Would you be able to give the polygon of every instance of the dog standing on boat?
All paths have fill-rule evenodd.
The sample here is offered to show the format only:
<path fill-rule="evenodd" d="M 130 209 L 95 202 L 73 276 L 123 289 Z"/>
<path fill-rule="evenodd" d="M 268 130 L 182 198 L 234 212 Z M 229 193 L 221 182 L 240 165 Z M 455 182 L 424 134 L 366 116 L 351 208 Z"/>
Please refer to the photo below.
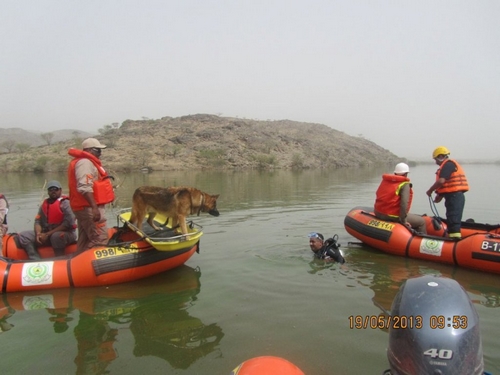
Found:
<path fill-rule="evenodd" d="M 172 218 L 172 229 L 179 225 L 183 235 L 188 233 L 186 222 L 186 217 L 193 214 L 199 215 L 202 212 L 206 212 L 213 216 L 220 216 L 216 206 L 216 202 L 219 195 L 210 195 L 195 188 L 191 187 L 171 187 L 141 186 L 135 190 L 132 200 L 132 206 L 130 222 L 142 231 L 142 222 L 148 214 L 147 223 L 156 230 L 160 229 L 153 222 L 156 213 L 161 213 L 168 217 Z"/>

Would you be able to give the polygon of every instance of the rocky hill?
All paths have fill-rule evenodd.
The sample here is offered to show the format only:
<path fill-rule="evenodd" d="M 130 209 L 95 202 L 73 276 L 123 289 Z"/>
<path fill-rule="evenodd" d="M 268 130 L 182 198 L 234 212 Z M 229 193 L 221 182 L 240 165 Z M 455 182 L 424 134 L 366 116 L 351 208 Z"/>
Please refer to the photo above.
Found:
<path fill-rule="evenodd" d="M 104 127 L 96 137 L 108 146 L 102 157 L 105 167 L 116 171 L 206 169 L 273 169 L 334 168 L 392 164 L 402 160 L 389 151 L 363 138 L 350 136 L 325 125 L 284 120 L 276 121 L 262 121 L 233 118 L 204 114 L 198 114 L 174 118 L 166 117 L 155 120 L 125 121 L 120 125 Z M 65 170 L 69 159 L 67 152 L 68 147 L 80 147 L 82 138 L 73 131 L 70 139 L 25 149 L 13 150 L 0 154 L 0 170 L 5 171 L 46 171 Z"/>

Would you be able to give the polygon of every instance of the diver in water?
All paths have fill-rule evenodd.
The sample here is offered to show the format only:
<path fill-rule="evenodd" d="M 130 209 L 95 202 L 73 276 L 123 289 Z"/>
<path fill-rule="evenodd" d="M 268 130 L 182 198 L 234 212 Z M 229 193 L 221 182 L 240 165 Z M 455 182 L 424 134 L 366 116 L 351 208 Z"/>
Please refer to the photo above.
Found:
<path fill-rule="evenodd" d="M 329 261 L 334 261 L 344 265 L 345 261 L 340 250 L 340 244 L 337 243 L 338 236 L 336 234 L 331 238 L 324 240 L 324 236 L 320 233 L 312 232 L 308 234 L 309 240 L 309 245 L 314 254 L 315 258 L 322 259 Z"/>

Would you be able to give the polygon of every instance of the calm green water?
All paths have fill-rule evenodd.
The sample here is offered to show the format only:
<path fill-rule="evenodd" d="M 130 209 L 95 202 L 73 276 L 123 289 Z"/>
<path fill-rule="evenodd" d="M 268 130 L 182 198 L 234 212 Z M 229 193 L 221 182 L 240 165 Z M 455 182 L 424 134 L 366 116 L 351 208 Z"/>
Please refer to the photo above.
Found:
<path fill-rule="evenodd" d="M 386 355 L 389 332 L 377 329 L 350 330 L 348 317 L 352 315 L 378 315 L 382 309 L 389 309 L 401 283 L 409 277 L 427 274 L 436 274 L 454 278 L 467 290 L 480 316 L 486 370 L 500 374 L 500 350 L 497 321 L 500 317 L 500 277 L 437 264 L 390 256 L 348 242 L 356 240 L 348 235 L 343 228 L 344 216 L 352 206 L 372 204 L 383 169 L 349 169 L 340 171 L 266 172 L 167 172 L 116 176 L 120 184 L 116 209 L 130 206 L 132 193 L 140 185 L 193 186 L 207 192 L 221 194 L 218 205 L 222 216 L 216 218 L 206 215 L 193 219 L 204 227 L 200 254 L 195 254 L 182 268 L 138 282 L 101 288 L 48 291 L 32 294 L 10 294 L 2 296 L 0 346 L 2 350 L 0 374 L 230 374 L 231 370 L 246 359 L 263 355 L 286 357 L 308 374 L 381 374 L 388 366 Z M 0 189 L 10 200 L 9 226 L 11 232 L 31 228 L 46 179 L 58 178 L 65 186 L 66 176 L 5 175 L 0 183 Z M 496 191 L 499 184 L 499 166 L 464 166 L 472 186 L 467 198 L 465 215 L 482 222 L 497 223 L 500 217 Z M 345 268 L 312 261 L 306 233 L 315 230 L 329 236 L 338 234 L 348 263 Z M 435 166 L 413 167 L 411 175 L 415 187 L 414 212 L 431 214 L 425 191 L 433 182 Z M 111 226 L 116 223 L 112 207 L 107 211 Z M 442 203 L 437 209 L 444 215 Z"/>

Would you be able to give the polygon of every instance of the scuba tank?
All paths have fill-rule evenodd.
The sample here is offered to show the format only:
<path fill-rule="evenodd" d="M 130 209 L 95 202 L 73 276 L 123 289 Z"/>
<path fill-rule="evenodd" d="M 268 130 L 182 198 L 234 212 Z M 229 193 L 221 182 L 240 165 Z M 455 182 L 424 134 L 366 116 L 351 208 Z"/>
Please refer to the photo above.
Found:
<path fill-rule="evenodd" d="M 324 245 L 322 251 L 315 255 L 321 259 L 330 258 L 343 265 L 346 262 L 340 249 L 340 243 L 338 243 L 338 235 L 336 234 L 330 238 L 329 238 L 324 241 Z"/>

